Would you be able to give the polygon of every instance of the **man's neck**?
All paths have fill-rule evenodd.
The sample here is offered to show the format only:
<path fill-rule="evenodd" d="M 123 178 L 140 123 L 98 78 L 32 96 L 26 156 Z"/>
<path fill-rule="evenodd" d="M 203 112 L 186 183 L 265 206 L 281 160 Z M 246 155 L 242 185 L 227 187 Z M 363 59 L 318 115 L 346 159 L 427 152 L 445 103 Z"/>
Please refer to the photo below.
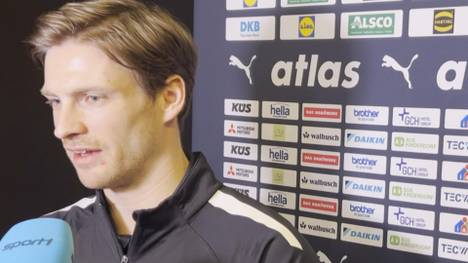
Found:
<path fill-rule="evenodd" d="M 181 181 L 185 173 L 188 166 L 188 161 L 181 148 L 176 151 L 158 158 L 157 163 L 153 164 L 150 172 L 139 181 L 137 185 L 129 189 L 104 189 L 105 196 L 109 204 L 109 209 L 116 228 L 117 233 L 121 235 L 128 235 L 132 234 L 136 223 L 132 217 L 133 212 L 137 210 L 147 209 L 157 207 L 159 204 L 173 193 Z"/>

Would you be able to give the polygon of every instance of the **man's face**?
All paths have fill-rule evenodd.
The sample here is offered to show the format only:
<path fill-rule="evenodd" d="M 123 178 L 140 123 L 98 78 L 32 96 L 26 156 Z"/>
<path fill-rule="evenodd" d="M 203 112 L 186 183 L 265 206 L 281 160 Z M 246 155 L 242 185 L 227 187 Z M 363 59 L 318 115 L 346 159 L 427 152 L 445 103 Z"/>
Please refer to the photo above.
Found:
<path fill-rule="evenodd" d="M 158 98 L 154 99 L 150 98 L 137 82 L 133 73 L 129 70 L 108 58 L 103 51 L 91 44 L 81 43 L 74 40 L 69 40 L 57 46 L 52 47 L 47 53 L 45 61 L 45 83 L 41 91 L 52 107 L 55 128 L 54 133 L 56 137 L 60 139 L 67 154 L 74 166 L 82 183 L 87 187 L 92 189 L 103 188 L 117 189 L 128 186 L 149 171 L 158 158 L 158 145 L 162 141 L 160 137 L 163 125 L 161 108 L 158 104 Z"/>

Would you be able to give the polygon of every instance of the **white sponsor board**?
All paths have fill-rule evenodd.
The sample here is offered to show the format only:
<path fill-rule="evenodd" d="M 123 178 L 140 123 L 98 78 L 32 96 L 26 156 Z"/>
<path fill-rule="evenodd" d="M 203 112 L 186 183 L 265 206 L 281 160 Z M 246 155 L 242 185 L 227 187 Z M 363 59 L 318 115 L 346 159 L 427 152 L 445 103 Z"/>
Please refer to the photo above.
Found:
<path fill-rule="evenodd" d="M 281 7 L 289 7 L 308 6 L 327 5 L 334 5 L 336 2 L 336 0 L 281 0 Z"/>
<path fill-rule="evenodd" d="M 366 3 L 383 2 L 388 2 L 401 1 L 403 0 L 341 0 L 342 4 L 353 4 Z"/>
<path fill-rule="evenodd" d="M 291 15 L 281 16 L 280 40 L 302 40 L 325 39 L 335 39 L 335 13 L 328 13 L 326 14 L 313 14 Z"/>
<path fill-rule="evenodd" d="M 443 161 L 442 168 L 442 180 L 445 181 L 464 183 L 468 183 L 468 162 L 462 163 L 464 162 L 459 162 Z"/>
<path fill-rule="evenodd" d="M 444 155 L 466 156 L 468 156 L 468 136 L 444 135 L 444 144 L 443 151 Z"/>
<path fill-rule="evenodd" d="M 434 108 L 423 108 L 401 107 L 393 107 L 393 116 L 392 120 L 393 126 L 402 127 L 425 128 L 440 128 L 440 109 Z"/>
<path fill-rule="evenodd" d="M 462 262 L 468 262 L 468 242 L 464 241 L 455 240 L 442 238 L 439 238 L 438 247 L 438 257 L 443 258 L 461 261 Z"/>
<path fill-rule="evenodd" d="M 347 171 L 367 173 L 385 175 L 386 173 L 386 156 L 374 155 L 370 155 L 351 153 L 344 153 L 344 170 Z"/>
<path fill-rule="evenodd" d="M 403 10 L 386 10 L 384 11 L 364 12 L 342 13 L 341 16 L 341 28 L 340 35 L 342 39 L 355 38 L 398 38 L 402 36 L 403 16 Z"/>
<path fill-rule="evenodd" d="M 383 150 L 387 150 L 388 138 L 387 132 L 381 131 L 368 130 L 364 130 L 346 129 L 345 132 L 345 147 L 359 148 L 368 149 Z"/>
<path fill-rule="evenodd" d="M 298 103 L 290 102 L 268 101 L 263 101 L 262 104 L 262 118 L 277 119 L 294 120 L 298 120 L 299 112 L 299 105 Z"/>
<path fill-rule="evenodd" d="M 245 41 L 268 40 L 275 40 L 275 16 L 264 16 L 262 17 L 232 17 L 226 18 L 226 29 L 225 36 L 227 41 Z"/>
<path fill-rule="evenodd" d="M 258 101 L 254 100 L 245 100 L 229 99 L 225 99 L 224 104 L 224 114 L 227 115 L 233 116 L 254 117 L 258 117 L 259 115 L 259 105 Z"/>
<path fill-rule="evenodd" d="M 302 126 L 301 136 L 303 144 L 313 144 L 318 145 L 333 146 L 337 147 L 341 146 L 341 129 L 335 128 L 327 128 L 312 126 Z"/>
<path fill-rule="evenodd" d="M 295 221 L 295 217 L 296 219 L 295 215 L 283 213 L 277 213 L 279 214 L 287 220 L 291 225 L 295 227 L 296 226 Z"/>
<path fill-rule="evenodd" d="M 385 199 L 385 191 L 386 185 L 384 180 L 379 180 L 356 177 L 344 176 L 343 179 L 343 185 L 342 190 L 343 194 L 351 195 L 368 197 L 372 198 Z"/>
<path fill-rule="evenodd" d="M 321 151 L 317 150 L 301 149 L 301 166 L 320 168 L 336 170 L 339 170 L 340 166 L 340 152 Z"/>
<path fill-rule="evenodd" d="M 261 148 L 261 160 L 264 162 L 284 164 L 291 165 L 296 165 L 297 163 L 297 149 L 295 148 L 278 146 L 262 145 Z"/>
<path fill-rule="evenodd" d="M 337 239 L 338 230 L 338 226 L 337 222 L 332 221 L 313 218 L 307 217 L 299 216 L 298 227 L 299 232 L 302 234 L 320 237 L 331 239 Z"/>
<path fill-rule="evenodd" d="M 439 147 L 439 135 L 433 134 L 408 133 L 399 132 L 392 132 L 392 151 L 411 152 L 418 153 L 437 154 Z"/>
<path fill-rule="evenodd" d="M 327 122 L 337 123 L 341 123 L 342 115 L 342 106 L 338 104 L 326 104 L 306 103 L 302 103 L 302 119 L 306 121 Z"/>
<path fill-rule="evenodd" d="M 257 158 L 258 152 L 258 146 L 255 144 L 248 143 L 244 143 L 228 141 L 224 141 L 224 157 L 233 158 L 237 159 L 252 160 L 256 161 L 258 157 Z"/>
<path fill-rule="evenodd" d="M 390 249 L 412 253 L 430 256 L 434 255 L 433 254 L 433 237 L 424 235 L 413 234 L 389 230 L 387 233 L 387 247 Z"/>
<path fill-rule="evenodd" d="M 374 125 L 388 126 L 389 114 L 389 107 L 376 106 L 354 105 L 347 105 L 346 108 L 345 122 L 351 124 Z"/>
<path fill-rule="evenodd" d="M 383 230 L 378 228 L 374 228 L 361 226 L 352 224 L 342 223 L 341 226 L 341 240 L 343 241 L 355 243 L 369 246 L 378 247 L 382 247 L 383 243 Z"/>
<path fill-rule="evenodd" d="M 223 169 L 223 174 L 224 178 L 240 180 L 253 182 L 257 182 L 258 177 L 257 170 L 257 166 L 228 162 L 224 162 Z"/>
<path fill-rule="evenodd" d="M 255 187 L 248 186 L 244 185 L 232 184 L 228 183 L 224 183 L 224 185 L 235 190 L 240 193 L 251 198 L 255 200 L 257 200 L 257 188 Z"/>
<path fill-rule="evenodd" d="M 398 157 L 391 157 L 391 163 L 390 174 L 394 176 L 413 178 L 426 179 L 433 180 L 437 179 L 437 172 L 438 164 L 436 160 L 416 159 L 412 158 Z"/>
<path fill-rule="evenodd" d="M 294 143 L 298 142 L 298 127 L 294 125 L 273 124 L 267 123 L 262 123 L 262 139 L 265 140 L 285 142 L 294 142 Z"/>
<path fill-rule="evenodd" d="M 388 206 L 388 224 L 395 225 L 404 227 L 421 229 L 433 231 L 434 229 L 435 215 L 434 211 L 430 211 L 418 209 L 406 208 L 407 207 Z"/>
<path fill-rule="evenodd" d="M 468 130 L 468 109 L 446 109 L 445 114 L 445 126 L 444 124 L 445 129 L 467 130 Z"/>
<path fill-rule="evenodd" d="M 460 235 L 464 236 L 468 236 L 468 212 L 465 214 L 459 214 L 445 213 L 441 212 L 440 214 L 439 221 L 439 231 L 447 233 Z"/>
<path fill-rule="evenodd" d="M 435 8 L 411 9 L 409 15 L 409 26 L 408 35 L 411 37 L 426 37 L 430 36 L 433 37 L 456 36 L 464 36 L 468 35 L 468 28 L 465 26 L 468 22 L 468 7 L 445 7 Z"/>
<path fill-rule="evenodd" d="M 385 210 L 384 205 L 380 204 L 370 203 L 357 201 L 347 200 L 342 200 L 342 217 L 347 218 L 353 219 L 373 222 L 382 223 L 384 222 L 384 216 Z"/>
<path fill-rule="evenodd" d="M 319 173 L 315 173 L 300 171 L 300 188 L 305 189 L 310 189 L 310 190 L 326 192 L 337 193 L 339 192 L 339 188 L 340 182 L 339 176 L 335 175 L 323 174 Z"/>
<path fill-rule="evenodd" d="M 299 209 L 301 211 L 319 214 L 334 216 L 338 216 L 338 205 L 339 207 L 338 199 L 319 196 L 301 194 L 299 198 L 300 198 L 300 202 Z"/>
<path fill-rule="evenodd" d="M 272 8 L 276 7 L 276 0 L 226 0 L 226 9 L 229 10 L 233 10 L 252 9 L 261 9 Z"/>
<path fill-rule="evenodd" d="M 224 123 L 224 135 L 230 137 L 237 137 L 242 138 L 257 139 L 258 137 L 258 123 L 254 122 L 235 121 L 231 120 L 225 120 Z"/>
<path fill-rule="evenodd" d="M 296 207 L 296 193 L 274 190 L 261 188 L 260 191 L 260 202 L 268 206 L 274 207 L 294 210 Z"/>
<path fill-rule="evenodd" d="M 297 173 L 295 170 L 291 170 L 276 168 L 265 167 L 261 167 L 260 172 L 260 179 L 261 183 L 268 184 L 285 186 L 290 187 L 296 187 L 296 183 Z"/>
<path fill-rule="evenodd" d="M 414 203 L 421 204 L 431 205 L 435 205 L 436 197 L 436 186 L 428 185 L 416 184 L 397 182 L 391 181 L 390 184 L 389 199 L 395 201 Z"/>
<path fill-rule="evenodd" d="M 455 188 L 447 187 L 441 187 L 441 206 L 448 207 L 450 207 L 460 209 L 468 209 L 468 189 Z"/>

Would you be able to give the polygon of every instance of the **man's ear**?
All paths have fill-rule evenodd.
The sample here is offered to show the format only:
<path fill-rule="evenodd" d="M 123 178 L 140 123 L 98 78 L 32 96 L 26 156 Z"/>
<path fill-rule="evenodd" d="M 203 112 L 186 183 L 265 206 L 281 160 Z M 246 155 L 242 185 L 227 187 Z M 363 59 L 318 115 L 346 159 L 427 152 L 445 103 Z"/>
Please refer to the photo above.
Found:
<path fill-rule="evenodd" d="M 163 113 L 163 119 L 164 123 L 168 123 L 174 120 L 177 121 L 178 114 L 184 109 L 185 103 L 185 99 L 186 91 L 185 82 L 181 76 L 177 75 L 171 75 L 166 79 L 164 88 L 160 91 L 159 97 L 162 103 Z"/>

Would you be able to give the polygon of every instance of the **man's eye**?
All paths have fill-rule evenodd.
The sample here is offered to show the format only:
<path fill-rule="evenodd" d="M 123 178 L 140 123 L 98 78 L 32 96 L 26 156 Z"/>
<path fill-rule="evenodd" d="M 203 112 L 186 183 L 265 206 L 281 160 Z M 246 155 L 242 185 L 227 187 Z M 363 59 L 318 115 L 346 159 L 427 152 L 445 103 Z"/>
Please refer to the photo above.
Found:
<path fill-rule="evenodd" d="M 47 99 L 45 102 L 47 105 L 52 106 L 56 105 L 60 103 L 60 100 L 58 99 Z"/>
<path fill-rule="evenodd" d="M 100 102 L 102 100 L 102 96 L 94 95 L 87 95 L 84 97 L 84 101 L 87 103 L 91 103 L 91 104 Z"/>

